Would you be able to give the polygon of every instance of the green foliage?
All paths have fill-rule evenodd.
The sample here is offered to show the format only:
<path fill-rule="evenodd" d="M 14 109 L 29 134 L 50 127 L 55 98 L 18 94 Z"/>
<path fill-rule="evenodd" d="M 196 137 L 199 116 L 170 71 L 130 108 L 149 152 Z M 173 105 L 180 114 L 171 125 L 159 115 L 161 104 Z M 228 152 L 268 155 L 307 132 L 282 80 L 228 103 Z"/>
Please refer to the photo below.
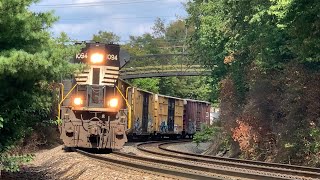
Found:
<path fill-rule="evenodd" d="M 316 127 L 312 128 L 311 129 L 310 136 L 314 139 L 313 143 L 310 148 L 312 148 L 309 150 L 313 153 L 316 153 L 320 151 L 320 128 Z"/>
<path fill-rule="evenodd" d="M 152 26 L 153 33 L 156 38 L 163 38 L 166 31 L 165 22 L 163 19 L 159 18 L 158 17 L 155 21 L 155 23 L 153 27 Z"/>
<path fill-rule="evenodd" d="M 135 79 L 131 80 L 132 85 L 134 85 L 134 86 L 144 90 L 156 93 L 159 93 L 159 79 L 157 78 L 144 78 L 142 79 Z"/>
<path fill-rule="evenodd" d="M 159 39 L 156 39 L 153 35 L 149 33 L 146 33 L 140 36 L 130 36 L 130 40 L 129 44 L 131 48 L 135 48 L 144 54 L 156 54 L 160 53 L 160 49 L 158 47 Z M 139 54 L 139 52 L 135 52 L 135 54 Z"/>
<path fill-rule="evenodd" d="M 277 25 L 282 20 L 275 18 L 273 14 L 279 14 L 282 9 L 275 7 L 279 1 L 266 1 L 262 2 L 257 0 L 252 1 L 218 0 L 219 1 L 200 2 L 188 3 L 188 11 L 191 16 L 189 19 L 189 24 L 193 24 L 197 27 L 190 41 L 195 58 L 199 58 L 202 62 L 213 69 L 213 83 L 217 84 L 230 73 L 236 84 L 239 95 L 239 101 L 243 101 L 245 93 L 248 89 L 248 85 L 245 81 L 246 77 L 246 71 L 250 70 L 250 65 L 255 64 L 264 71 L 271 69 L 278 69 L 283 67 L 284 57 L 288 56 L 285 46 L 285 42 L 286 36 L 283 32 L 283 28 L 278 28 Z M 218 92 L 214 91 L 214 97 L 216 97 Z M 207 56 L 199 55 L 200 52 Z M 281 48 L 278 46 L 284 46 Z"/>
<path fill-rule="evenodd" d="M 320 93 L 318 89 L 320 60 L 319 52 L 320 48 L 319 20 L 320 2 L 315 0 L 268 0 L 264 1 L 256 0 L 247 1 L 231 0 L 211 0 L 207 1 L 189 1 L 186 6 L 189 14 L 188 25 L 195 27 L 189 41 L 193 57 L 212 69 L 212 75 L 213 91 L 212 98 L 216 99 L 219 95 L 221 103 L 225 103 L 221 110 L 222 120 L 229 133 L 234 135 L 237 122 L 246 124 L 252 128 L 247 131 L 248 138 L 252 139 L 252 142 L 243 141 L 239 144 L 241 149 L 260 159 L 277 156 L 285 162 L 290 158 L 291 163 L 311 162 L 320 152 L 318 134 L 320 106 L 318 99 Z M 224 83 L 226 79 L 233 81 L 228 84 Z"/>
<path fill-rule="evenodd" d="M 48 30 L 57 19 L 51 12 L 45 13 L 36 13 L 32 12 L 27 8 L 33 3 L 39 2 L 36 0 L 26 0 L 22 1 L 14 0 L 5 0 L 0 3 L 0 12 L 1 16 L 0 25 L 1 29 L 0 36 L 0 115 L 0 153 L 6 162 L 2 162 L 7 168 L 15 170 L 16 164 L 24 161 L 24 157 L 16 156 L 4 158 L 3 153 L 11 149 L 14 144 L 33 130 L 33 126 L 40 122 L 51 118 L 50 115 L 52 107 L 53 98 L 53 84 L 62 78 L 72 74 L 78 67 L 69 63 L 73 56 L 80 48 L 69 44 L 70 41 L 63 32 L 60 37 L 53 39 Z M 12 160 L 16 161 L 11 163 Z"/>
<path fill-rule="evenodd" d="M 153 34 L 147 33 L 137 37 L 131 36 L 129 43 L 125 45 L 125 49 L 129 51 L 133 56 L 133 60 L 126 65 L 126 67 L 131 68 L 148 66 L 175 65 L 185 65 L 191 64 L 195 61 L 182 56 L 173 57 L 171 56 L 158 56 L 151 58 L 150 57 L 143 59 L 141 56 L 149 54 L 164 54 L 181 53 L 182 49 L 181 47 L 186 44 L 186 36 L 194 30 L 190 27 L 187 27 L 184 20 L 177 20 L 172 22 L 166 26 L 163 20 L 157 19 L 153 28 Z M 163 78 L 149 78 L 132 80 L 131 83 L 143 89 L 162 94 L 184 98 L 199 99 L 209 101 L 211 89 L 210 85 L 211 78 L 201 77 L 165 77 Z"/>
<path fill-rule="evenodd" d="M 305 64 L 314 69 L 319 69 L 320 65 L 320 57 L 319 53 L 320 45 L 320 35 L 319 26 L 320 22 L 319 17 L 320 3 L 316 0 L 291 0 L 286 10 L 286 14 L 283 18 L 282 23 L 285 24 L 291 41 L 288 41 L 288 47 L 289 49 L 299 61 Z"/>
<path fill-rule="evenodd" d="M 21 164 L 30 162 L 34 157 L 34 155 L 13 155 L 1 154 L 0 157 L 0 171 L 3 170 L 8 171 L 15 172 L 19 171 L 19 167 Z"/>
<path fill-rule="evenodd" d="M 184 98 L 188 98 L 202 100 L 208 101 L 209 99 L 210 94 L 211 90 L 209 85 L 207 84 L 210 84 L 210 79 L 209 79 L 205 77 L 168 77 L 164 78 L 161 78 L 159 83 L 160 93 L 172 96 Z"/>
<path fill-rule="evenodd" d="M 0 24 L 1 29 L 0 34 L 0 51 L 13 49 L 23 49 L 24 51 L 32 53 L 37 52 L 42 48 L 46 48 L 47 42 L 50 38 L 50 33 L 45 30 L 52 26 L 52 25 L 57 19 L 57 17 L 53 16 L 52 12 L 39 13 L 35 13 L 28 10 L 28 7 L 33 3 L 38 2 L 38 0 L 2 0 L 0 6 L 0 15 L 1 19 Z"/>
<path fill-rule="evenodd" d="M 220 133 L 221 133 L 221 128 L 216 126 L 205 126 L 201 131 L 197 132 L 196 133 L 193 138 L 193 142 L 197 143 L 198 146 L 199 144 L 199 143 L 203 142 L 207 142 L 213 139 Z"/>
<path fill-rule="evenodd" d="M 110 42 L 115 43 L 119 43 L 120 41 L 120 37 L 115 34 L 112 32 L 103 31 L 99 31 L 98 34 L 94 34 L 92 38 L 92 40 L 97 42 L 112 43 Z"/>
<path fill-rule="evenodd" d="M 55 122 L 54 120 L 54 124 L 58 126 L 62 125 L 62 119 L 59 119 L 61 118 L 57 116 Z"/>

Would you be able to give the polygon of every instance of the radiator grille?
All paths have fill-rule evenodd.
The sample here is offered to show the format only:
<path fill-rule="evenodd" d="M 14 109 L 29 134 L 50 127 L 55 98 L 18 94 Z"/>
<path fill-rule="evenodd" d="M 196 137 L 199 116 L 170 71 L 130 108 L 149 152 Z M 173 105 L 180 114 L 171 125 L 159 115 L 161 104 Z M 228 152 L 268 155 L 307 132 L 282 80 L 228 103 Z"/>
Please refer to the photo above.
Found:
<path fill-rule="evenodd" d="M 86 85 L 84 84 L 89 84 L 90 69 L 85 69 L 84 71 L 75 75 L 75 79 L 77 83 L 77 84 Z"/>
<path fill-rule="evenodd" d="M 100 84 L 101 85 L 114 86 L 119 76 L 119 67 L 107 66 L 103 69 L 103 72 Z"/>
<path fill-rule="evenodd" d="M 89 68 L 91 69 L 87 69 L 82 72 L 75 75 L 75 79 L 78 85 L 92 85 L 94 83 L 92 81 L 93 77 L 93 69 L 99 68 L 100 69 L 99 84 L 97 84 L 95 81 L 94 84 L 95 84 L 99 85 L 114 86 L 117 81 L 117 80 L 119 77 L 119 67 L 109 66 L 93 66 Z"/>

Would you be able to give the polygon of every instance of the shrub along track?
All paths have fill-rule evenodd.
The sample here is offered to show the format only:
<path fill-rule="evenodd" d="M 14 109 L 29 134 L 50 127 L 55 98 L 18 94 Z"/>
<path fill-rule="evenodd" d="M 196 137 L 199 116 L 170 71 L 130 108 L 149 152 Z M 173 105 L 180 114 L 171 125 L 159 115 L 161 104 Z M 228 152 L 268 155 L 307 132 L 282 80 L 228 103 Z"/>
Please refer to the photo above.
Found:
<path fill-rule="evenodd" d="M 312 179 L 320 179 L 320 168 L 315 168 L 289 165 L 246 160 L 242 160 L 231 158 L 226 158 L 213 156 L 209 156 L 189 153 L 172 150 L 166 148 L 174 143 L 186 143 L 177 141 L 175 142 L 151 142 L 141 143 L 136 146 L 141 151 L 158 156 L 164 158 L 171 158 L 171 159 L 186 165 L 187 164 L 192 164 L 198 168 L 203 167 L 207 167 L 207 172 L 214 171 L 219 174 L 230 175 L 239 177 L 243 178 L 264 179 L 299 179 L 303 180 Z M 218 171 L 220 170 L 225 172 Z"/>

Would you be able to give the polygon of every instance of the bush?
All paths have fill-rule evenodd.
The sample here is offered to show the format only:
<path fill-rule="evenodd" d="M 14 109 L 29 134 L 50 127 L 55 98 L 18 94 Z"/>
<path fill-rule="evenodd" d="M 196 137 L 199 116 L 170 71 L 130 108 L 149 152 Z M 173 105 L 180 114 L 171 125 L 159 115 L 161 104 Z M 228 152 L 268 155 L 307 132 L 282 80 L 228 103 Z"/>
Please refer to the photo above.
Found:
<path fill-rule="evenodd" d="M 197 143 L 198 146 L 199 144 L 199 143 L 203 142 L 207 142 L 211 140 L 217 136 L 221 131 L 221 128 L 216 126 L 205 126 L 201 131 L 197 132 L 196 133 L 193 138 L 193 142 Z"/>
<path fill-rule="evenodd" d="M 29 154 L 27 155 L 16 155 L 0 154 L 0 174 L 2 170 L 13 172 L 15 172 L 19 171 L 19 167 L 22 163 L 26 163 L 31 161 L 32 160 L 34 156 Z"/>

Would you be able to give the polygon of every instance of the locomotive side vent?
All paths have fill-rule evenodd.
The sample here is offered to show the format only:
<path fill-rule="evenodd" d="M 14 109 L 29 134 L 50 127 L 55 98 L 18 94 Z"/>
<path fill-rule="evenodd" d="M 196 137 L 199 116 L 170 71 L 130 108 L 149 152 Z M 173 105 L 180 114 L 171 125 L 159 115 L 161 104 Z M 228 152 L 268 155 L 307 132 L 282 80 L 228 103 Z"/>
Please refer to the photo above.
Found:
<path fill-rule="evenodd" d="M 101 79 L 100 85 L 114 86 L 119 76 L 119 67 L 107 66 L 103 69 L 102 75 L 103 77 Z"/>
<path fill-rule="evenodd" d="M 80 73 L 75 75 L 75 79 L 78 85 L 79 84 L 89 84 L 89 77 L 90 71 L 89 69 L 85 69 L 84 71 Z"/>

